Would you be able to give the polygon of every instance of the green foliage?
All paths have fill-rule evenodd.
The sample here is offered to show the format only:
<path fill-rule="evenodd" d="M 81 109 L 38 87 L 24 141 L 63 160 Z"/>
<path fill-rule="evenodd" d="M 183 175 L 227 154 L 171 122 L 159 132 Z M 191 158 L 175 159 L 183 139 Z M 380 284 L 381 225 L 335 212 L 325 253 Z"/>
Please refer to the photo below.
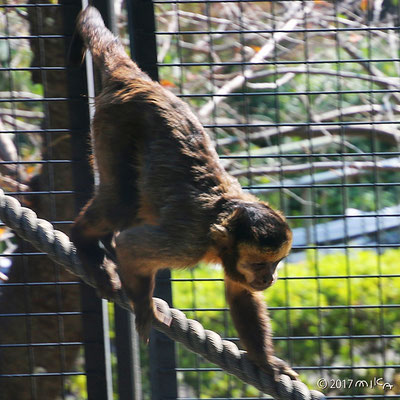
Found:
<path fill-rule="evenodd" d="M 72 377 L 66 381 L 67 391 L 74 395 L 73 399 L 76 400 L 83 400 L 87 398 L 87 387 L 86 376 L 83 372 L 82 375 L 79 375 Z"/>
<path fill-rule="evenodd" d="M 398 305 L 400 278 L 384 277 L 396 272 L 400 250 L 390 250 L 380 255 L 370 251 L 363 251 L 325 255 L 310 251 L 305 262 L 285 265 L 275 286 L 266 292 L 266 299 L 270 307 L 277 354 L 287 359 L 295 366 L 326 366 L 399 364 L 400 340 L 389 335 L 400 335 L 400 311 Z M 285 74 L 274 73 L 249 80 L 233 91 L 250 95 L 228 97 L 218 106 L 209 122 L 222 125 L 212 131 L 219 138 L 239 137 L 244 140 L 220 147 L 221 152 L 231 155 L 246 153 L 270 154 L 271 146 L 297 143 L 308 138 L 307 134 L 266 136 L 264 140 L 249 141 L 247 137 L 265 128 L 225 128 L 224 123 L 305 124 L 318 121 L 320 116 L 330 111 L 341 110 L 336 116 L 323 121 L 333 123 L 376 122 L 398 120 L 396 96 L 384 92 L 392 86 L 378 86 L 371 72 L 369 80 L 342 77 L 331 74 L 299 72 L 276 89 L 251 87 L 250 83 L 273 84 Z M 352 31 L 344 29 L 338 33 L 308 33 L 306 42 L 303 33 L 290 35 L 290 40 L 279 44 L 273 55 L 280 63 L 275 65 L 263 64 L 256 72 L 274 72 L 280 68 L 302 67 L 301 60 L 326 60 L 326 63 L 304 64 L 307 68 L 362 75 L 369 74 L 360 60 L 371 59 L 369 66 L 375 68 L 383 78 L 398 77 L 397 62 L 373 60 L 393 58 L 393 45 L 389 30 Z M 188 94 L 212 93 L 246 68 L 241 65 L 228 65 L 232 61 L 247 61 L 269 39 L 268 35 L 241 35 L 232 33 L 221 35 L 188 34 L 157 37 L 172 41 L 162 63 L 188 63 L 229 62 L 224 66 L 215 67 L 195 65 L 159 69 L 162 83 L 171 90 Z M 207 328 L 216 331 L 224 337 L 235 338 L 236 334 L 229 316 L 224 296 L 223 274 L 220 268 L 202 265 L 191 271 L 174 271 L 174 306 L 185 310 L 188 317 L 197 319 Z M 351 186 L 343 187 L 311 188 L 312 214 L 342 214 L 344 205 L 364 211 L 370 211 L 398 204 L 398 186 Z M 214 366 L 177 344 L 179 368 L 203 368 L 202 372 L 192 371 L 178 372 L 180 384 L 199 397 L 257 397 L 257 391 L 222 372 L 213 371 Z M 353 136 L 343 127 L 340 143 L 331 143 L 322 148 L 299 148 L 278 162 L 287 165 L 324 161 L 344 161 L 338 153 L 354 151 L 354 157 L 345 160 L 379 161 L 383 156 L 367 157 L 362 152 L 379 151 L 383 152 L 398 151 L 398 143 L 381 139 L 373 129 L 364 135 Z M 6 69 L 0 75 L 0 92 L 17 91 L 43 95 L 43 86 L 33 83 L 29 72 L 22 69 L 29 66 L 32 55 L 29 42 L 25 39 L 0 41 L 0 66 Z M 194 14 L 225 18 L 223 11 L 228 5 L 214 3 L 205 4 L 179 4 L 179 12 L 191 12 L 188 16 L 180 15 L 178 28 L 184 31 L 221 30 L 221 23 L 210 17 L 202 27 Z M 309 214 L 299 199 L 304 199 L 305 189 L 292 187 L 289 192 L 269 192 L 262 197 L 276 207 L 281 207 L 284 198 L 291 217 Z M 237 24 L 226 29 L 262 28 L 268 33 L 270 18 L 258 18 L 259 11 L 270 11 L 268 2 L 260 3 L 247 14 L 246 4 L 240 4 L 246 17 L 243 21 L 233 13 L 229 17 Z M 290 175 L 248 174 L 240 179 L 243 185 L 261 186 L 275 184 L 281 180 L 310 176 L 315 172 L 301 170 Z M 346 183 L 399 182 L 394 172 L 375 169 L 353 177 L 346 177 Z M 330 379 L 382 377 L 382 371 L 360 368 L 352 372 L 339 370 L 328 372 Z M 36 159 L 38 150 L 31 142 L 32 133 L 18 134 L 19 155 L 24 159 Z M 155 4 L 161 31 L 171 30 L 169 16 L 176 15 L 176 5 Z M 27 34 L 26 21 L 13 12 L 8 11 L 9 25 L 0 27 L 7 34 Z M 2 105 L 13 119 L 13 111 L 43 111 L 44 102 L 18 102 Z M 277 165 L 276 159 L 266 157 L 255 160 L 235 160 L 234 170 Z M 85 399 L 86 376 L 82 375 L 68 379 L 68 389 L 78 399 Z M 385 104 L 386 110 L 374 116 L 371 112 L 345 113 L 350 107 L 372 104 Z M 147 347 L 141 346 L 144 397 L 149 399 L 148 360 Z M 338 20 L 349 20 L 353 26 L 361 14 L 338 13 L 328 23 L 336 21 L 341 29 L 349 26 Z M 301 378 L 315 389 L 318 376 L 314 372 L 301 371 Z M 185 98 L 196 110 L 208 102 L 209 97 L 194 97 Z M 360 62 L 356 62 L 343 47 L 348 42 L 359 51 Z M 383 9 L 394 14 L 399 0 L 383 1 Z M 15 116 L 15 120 L 40 126 L 42 117 L 26 119 Z M 315 2 L 316 9 L 325 6 L 328 16 L 330 2 Z M 343 390 L 333 393 L 345 395 L 356 394 L 355 390 Z M 304 219 L 292 220 L 292 226 L 304 226 Z M 313 154 L 308 160 L 296 156 L 307 151 Z M 309 28 L 321 26 L 309 18 Z M 372 89 L 385 89 L 381 92 L 361 93 Z M 0 250 L 7 250 L 3 235 Z M 341 177 L 329 183 L 344 183 Z M 4 122 L 8 131 L 14 126 Z M 112 325 L 111 340 L 116 339 Z M 357 7 L 366 2 L 354 2 Z M 343 146 L 348 140 L 352 147 Z M 23 70 L 8 71 L 10 67 Z M 363 394 L 373 393 L 365 388 Z M 393 117 L 387 111 L 396 111 Z M 113 372 L 116 365 L 113 355 Z M 208 44 L 213 53 L 207 52 Z M 376 388 L 374 393 L 383 394 Z"/>
<path fill-rule="evenodd" d="M 399 354 L 400 340 L 377 338 L 382 335 L 398 335 L 400 331 L 400 309 L 396 308 L 400 286 L 400 278 L 384 277 L 393 273 L 400 257 L 400 250 L 389 250 L 380 255 L 370 251 L 352 251 L 348 253 L 336 253 L 320 256 L 318 252 L 310 251 L 303 262 L 285 265 L 281 270 L 278 282 L 264 294 L 270 310 L 275 338 L 290 336 L 298 339 L 289 340 L 275 340 L 276 351 L 279 356 L 289 360 L 293 366 L 313 367 L 317 365 L 335 366 L 356 365 L 380 365 L 386 353 L 386 364 L 398 364 L 400 360 L 393 354 Z M 186 310 L 197 308 L 202 311 L 186 312 L 188 317 L 197 319 L 207 329 L 212 329 L 224 337 L 232 337 L 236 335 L 226 309 L 221 269 L 201 265 L 192 271 L 174 271 L 173 278 L 179 280 L 173 284 L 174 306 Z M 232 378 L 223 379 L 221 374 L 213 371 L 180 373 L 180 383 L 193 388 L 201 387 L 201 397 L 256 396 L 254 389 Z M 329 379 L 369 379 L 382 376 L 382 371 L 359 368 L 351 372 L 338 369 L 330 373 Z M 179 367 L 212 367 L 209 363 L 179 346 L 178 357 Z M 319 376 L 311 372 L 301 371 L 301 378 L 314 389 Z M 368 388 L 348 388 L 338 392 L 344 395 L 372 393 Z M 190 278 L 201 279 L 207 277 L 217 280 L 210 281 L 183 281 Z M 373 393 L 382 394 L 377 386 Z"/>

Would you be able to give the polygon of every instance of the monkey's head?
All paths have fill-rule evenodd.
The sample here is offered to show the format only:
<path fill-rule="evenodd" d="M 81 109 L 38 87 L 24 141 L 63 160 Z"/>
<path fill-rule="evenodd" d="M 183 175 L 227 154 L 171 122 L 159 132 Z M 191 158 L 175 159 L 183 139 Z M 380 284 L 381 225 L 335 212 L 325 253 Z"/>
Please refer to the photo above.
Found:
<path fill-rule="evenodd" d="M 264 290 L 273 284 L 277 278 L 277 267 L 280 261 L 287 256 L 291 248 L 292 240 L 292 233 L 283 216 L 263 202 L 240 202 L 232 212 L 218 224 L 212 226 L 212 237 L 218 249 L 226 274 L 233 280 L 246 286 L 249 290 L 256 291 Z"/>

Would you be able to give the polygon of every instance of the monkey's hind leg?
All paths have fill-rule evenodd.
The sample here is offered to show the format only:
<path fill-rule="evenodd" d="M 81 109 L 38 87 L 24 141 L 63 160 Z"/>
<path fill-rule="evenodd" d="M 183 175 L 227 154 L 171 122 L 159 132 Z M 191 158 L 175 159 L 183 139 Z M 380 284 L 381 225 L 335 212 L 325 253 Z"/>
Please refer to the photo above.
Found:
<path fill-rule="evenodd" d="M 100 195 L 89 201 L 76 219 L 71 231 L 71 238 L 77 249 L 77 253 L 88 276 L 94 281 L 101 296 L 107 298 L 112 297 L 113 293 L 121 288 L 120 280 L 115 265 L 110 259 L 106 258 L 104 250 L 100 247 L 99 242 L 109 243 L 112 234 L 115 227 L 108 218 L 104 217 L 105 201 Z"/>
<path fill-rule="evenodd" d="M 186 252 L 176 244 L 183 241 L 172 237 L 159 226 L 147 225 L 141 225 L 124 231 L 119 234 L 116 239 L 116 247 L 117 257 L 122 279 L 122 284 L 128 296 L 133 304 L 136 320 L 136 327 L 141 338 L 147 342 L 154 316 L 164 324 L 169 324 L 167 317 L 163 315 L 155 308 L 152 298 L 155 281 L 155 276 L 158 269 L 168 267 L 176 267 L 194 264 L 193 260 L 189 260 Z"/>

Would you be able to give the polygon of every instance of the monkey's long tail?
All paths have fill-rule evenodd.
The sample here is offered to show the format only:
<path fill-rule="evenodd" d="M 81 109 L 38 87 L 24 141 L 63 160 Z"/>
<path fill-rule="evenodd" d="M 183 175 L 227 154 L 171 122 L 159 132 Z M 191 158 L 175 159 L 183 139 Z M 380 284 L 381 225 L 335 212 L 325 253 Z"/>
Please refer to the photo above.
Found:
<path fill-rule="evenodd" d="M 119 80 L 124 78 L 133 79 L 139 75 L 143 77 L 147 77 L 129 57 L 126 53 L 122 44 L 118 38 L 106 27 L 99 11 L 91 6 L 89 6 L 81 11 L 77 19 L 77 30 L 86 47 L 90 50 L 95 64 L 101 73 L 102 83 L 104 84 L 111 79 Z"/>

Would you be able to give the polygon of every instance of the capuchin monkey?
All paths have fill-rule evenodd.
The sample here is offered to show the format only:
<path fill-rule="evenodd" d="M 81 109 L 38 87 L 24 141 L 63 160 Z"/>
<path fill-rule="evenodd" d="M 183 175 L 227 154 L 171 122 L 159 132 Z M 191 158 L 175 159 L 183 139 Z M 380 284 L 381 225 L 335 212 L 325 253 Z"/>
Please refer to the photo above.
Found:
<path fill-rule="evenodd" d="M 120 41 L 105 26 L 99 12 L 94 7 L 88 7 L 79 14 L 77 25 L 79 37 L 90 51 L 100 73 L 102 89 L 96 100 L 96 110 L 92 125 L 94 162 L 99 175 L 99 184 L 94 195 L 77 217 L 72 229 L 72 239 L 86 271 L 95 280 L 102 296 L 112 296 L 122 285 L 132 303 L 136 318 L 136 327 L 142 339 L 148 340 L 152 320 L 159 317 L 152 300 L 156 272 L 161 268 L 180 268 L 193 266 L 202 261 L 222 264 L 225 276 L 226 295 L 233 321 L 249 357 L 262 369 L 276 378 L 282 373 L 296 379 L 298 375 L 285 362 L 274 357 L 269 318 L 262 292 L 277 280 L 277 265 L 291 251 L 292 233 L 283 215 L 252 195 L 244 192 L 238 182 L 225 171 L 208 135 L 188 106 L 141 70 L 126 54 Z M 110 251 L 116 255 L 117 267 L 107 255 Z"/>

